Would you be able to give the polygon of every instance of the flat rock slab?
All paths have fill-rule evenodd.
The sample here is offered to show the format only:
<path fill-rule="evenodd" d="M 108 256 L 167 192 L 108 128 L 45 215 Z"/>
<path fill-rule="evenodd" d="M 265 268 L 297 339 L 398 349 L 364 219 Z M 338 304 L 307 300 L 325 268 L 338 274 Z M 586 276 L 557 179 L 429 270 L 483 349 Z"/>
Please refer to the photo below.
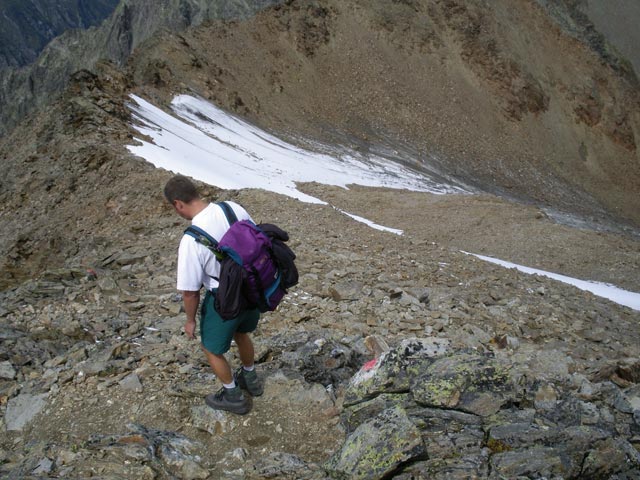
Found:
<path fill-rule="evenodd" d="M 13 366 L 9 361 L 2 361 L 4 362 L 0 362 L 0 379 L 13 380 L 16 376 L 16 371 Z"/>
<path fill-rule="evenodd" d="M 459 354 L 440 358 L 427 367 L 420 375 L 413 378 L 411 385 L 411 392 L 415 400 L 419 404 L 431 407 L 455 409 L 481 416 L 491 415 L 499 411 L 501 406 L 514 398 L 514 393 L 509 373 L 509 368 L 501 365 L 492 358 L 481 355 Z"/>
<path fill-rule="evenodd" d="M 29 394 L 21 394 L 9 400 L 4 418 L 6 427 L 8 431 L 21 431 L 46 405 L 48 394 L 33 395 Z"/>

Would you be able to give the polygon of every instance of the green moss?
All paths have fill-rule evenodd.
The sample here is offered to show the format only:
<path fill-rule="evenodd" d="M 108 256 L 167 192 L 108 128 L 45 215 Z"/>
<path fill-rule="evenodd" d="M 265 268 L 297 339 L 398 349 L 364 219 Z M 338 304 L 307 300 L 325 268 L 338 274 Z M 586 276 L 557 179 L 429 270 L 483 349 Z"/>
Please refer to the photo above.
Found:
<path fill-rule="evenodd" d="M 487 441 L 486 447 L 490 449 L 492 453 L 501 453 L 511 451 L 512 449 L 510 446 L 501 441 L 491 438 Z"/>

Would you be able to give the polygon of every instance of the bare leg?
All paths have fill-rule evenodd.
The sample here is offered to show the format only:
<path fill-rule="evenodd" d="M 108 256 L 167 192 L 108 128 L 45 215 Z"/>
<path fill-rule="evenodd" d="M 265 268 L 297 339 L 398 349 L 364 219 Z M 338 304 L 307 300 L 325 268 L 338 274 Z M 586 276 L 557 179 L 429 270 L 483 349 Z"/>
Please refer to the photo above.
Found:
<path fill-rule="evenodd" d="M 223 384 L 228 384 L 232 383 L 233 379 L 232 372 L 229 364 L 226 359 L 223 355 L 214 354 L 210 352 L 203 348 L 206 355 L 208 361 L 214 373 Z"/>
<path fill-rule="evenodd" d="M 247 367 L 251 367 L 254 363 L 254 357 L 255 353 L 253 344 L 249 334 L 237 332 L 234 335 L 234 339 L 238 347 L 240 359 L 243 366 Z"/>

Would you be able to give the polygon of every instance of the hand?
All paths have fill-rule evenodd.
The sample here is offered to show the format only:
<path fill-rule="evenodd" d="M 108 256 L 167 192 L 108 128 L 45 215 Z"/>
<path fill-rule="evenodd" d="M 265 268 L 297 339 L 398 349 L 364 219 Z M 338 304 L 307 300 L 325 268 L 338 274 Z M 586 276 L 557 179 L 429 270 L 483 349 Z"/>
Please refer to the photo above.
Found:
<path fill-rule="evenodd" d="M 184 330 L 187 335 L 188 339 L 192 340 L 196 339 L 194 334 L 196 325 L 195 321 L 187 321 L 184 327 Z"/>

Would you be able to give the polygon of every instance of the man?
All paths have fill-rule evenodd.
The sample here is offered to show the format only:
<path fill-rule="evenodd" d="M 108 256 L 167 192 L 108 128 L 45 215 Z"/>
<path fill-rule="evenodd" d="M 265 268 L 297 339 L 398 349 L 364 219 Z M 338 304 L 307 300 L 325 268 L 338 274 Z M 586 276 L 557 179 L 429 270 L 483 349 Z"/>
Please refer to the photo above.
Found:
<path fill-rule="evenodd" d="M 195 339 L 196 316 L 200 301 L 200 289 L 204 286 L 206 293 L 201 309 L 200 331 L 202 346 L 212 370 L 223 384 L 223 388 L 215 394 L 206 395 L 205 401 L 211 408 L 224 410 L 239 414 L 247 414 L 251 408 L 251 401 L 243 393 L 241 388 L 247 390 L 253 397 L 263 394 L 263 388 L 255 370 L 254 361 L 254 347 L 249 334 L 256 329 L 260 314 L 257 309 L 243 312 L 236 318 L 224 321 L 216 312 L 214 304 L 215 290 L 218 286 L 218 278 L 220 271 L 220 264 L 213 253 L 190 236 L 184 235 L 181 240 L 178 253 L 177 280 L 177 288 L 182 294 L 187 319 L 184 328 L 188 338 Z M 179 216 L 191 221 L 196 226 L 204 230 L 216 240 L 220 240 L 230 225 L 221 207 L 207 202 L 200 197 L 194 184 L 186 176 L 176 175 L 165 184 L 164 194 Z M 236 341 L 242 366 L 234 376 L 224 354 L 229 350 L 232 339 Z M 252 220 L 243 207 L 233 202 L 225 202 L 233 208 L 238 220 Z"/>

